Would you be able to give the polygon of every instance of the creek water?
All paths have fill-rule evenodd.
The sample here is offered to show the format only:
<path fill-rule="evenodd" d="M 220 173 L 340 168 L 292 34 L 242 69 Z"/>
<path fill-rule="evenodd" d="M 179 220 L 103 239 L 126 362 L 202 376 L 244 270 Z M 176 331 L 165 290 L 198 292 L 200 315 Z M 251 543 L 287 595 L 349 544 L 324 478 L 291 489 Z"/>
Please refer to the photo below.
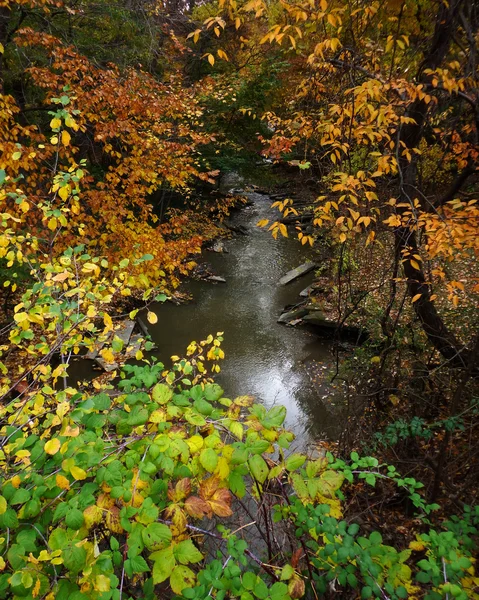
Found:
<path fill-rule="evenodd" d="M 276 323 L 277 319 L 286 305 L 299 302 L 299 292 L 312 282 L 312 273 L 284 286 L 278 284 L 279 279 L 287 272 L 314 257 L 312 250 L 302 247 L 297 240 L 287 238 L 273 239 L 271 233 L 256 226 L 258 221 L 265 218 L 277 219 L 277 211 L 270 208 L 271 198 L 255 193 L 249 193 L 251 204 L 232 215 L 230 222 L 247 230 L 247 235 L 238 235 L 224 243 L 226 253 L 203 252 L 202 261 L 208 263 L 214 274 L 225 278 L 227 283 L 213 283 L 206 281 L 190 281 L 185 287 L 193 296 L 193 302 L 178 306 L 168 303 L 155 305 L 151 308 L 158 314 L 158 324 L 148 326 L 150 334 L 157 347 L 155 353 L 167 366 L 171 355 L 182 355 L 186 347 L 192 340 L 199 341 L 216 332 L 224 332 L 223 349 L 227 358 L 220 362 L 221 372 L 215 379 L 224 388 L 226 397 L 250 394 L 268 407 L 277 404 L 285 405 L 288 412 L 286 426 L 294 431 L 300 444 L 320 437 L 335 438 L 338 431 L 337 418 L 322 401 L 331 391 L 327 382 L 314 380 L 318 372 L 324 372 L 332 363 L 330 344 L 303 330 Z"/>
<path fill-rule="evenodd" d="M 299 293 L 312 282 L 313 274 L 308 274 L 285 286 L 279 286 L 279 279 L 290 270 L 315 257 L 313 250 L 301 246 L 298 240 L 280 237 L 276 241 L 268 231 L 257 227 L 257 222 L 262 219 L 277 220 L 278 212 L 271 208 L 271 198 L 257 193 L 249 193 L 250 205 L 236 212 L 230 219 L 230 224 L 244 227 L 248 235 L 238 235 L 224 242 L 226 253 L 204 252 L 198 262 L 206 263 L 215 274 L 226 279 L 226 283 L 190 280 L 182 288 L 192 295 L 193 301 L 184 304 L 156 303 L 150 306 L 159 318 L 156 324 L 148 324 L 148 330 L 157 347 L 153 352 L 168 369 L 171 355 L 183 356 L 190 341 L 202 341 L 211 333 L 224 332 L 222 347 L 226 360 L 220 361 L 221 371 L 214 379 L 225 389 L 225 396 L 233 398 L 239 395 L 251 395 L 268 407 L 279 404 L 287 406 L 286 426 L 297 435 L 297 447 L 305 447 L 316 439 L 336 439 L 341 430 L 341 423 L 334 405 L 334 397 L 338 395 L 325 376 L 332 367 L 333 359 L 330 343 L 303 329 L 278 324 L 277 320 L 286 305 L 296 304 L 300 300 Z M 89 380 L 99 374 L 91 360 L 80 359 L 72 363 L 69 370 L 71 381 Z"/>

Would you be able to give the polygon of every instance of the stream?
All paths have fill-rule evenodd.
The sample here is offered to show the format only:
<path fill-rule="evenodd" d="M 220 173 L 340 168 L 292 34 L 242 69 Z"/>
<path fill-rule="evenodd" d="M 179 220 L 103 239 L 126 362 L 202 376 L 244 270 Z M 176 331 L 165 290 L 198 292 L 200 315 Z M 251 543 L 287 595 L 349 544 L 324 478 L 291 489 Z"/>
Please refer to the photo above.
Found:
<path fill-rule="evenodd" d="M 298 295 L 313 279 L 312 272 L 285 286 L 279 286 L 278 281 L 286 272 L 314 257 L 312 250 L 300 245 L 297 240 L 285 238 L 275 240 L 267 229 L 260 229 L 256 225 L 259 220 L 267 218 L 274 220 L 278 215 L 277 211 L 270 208 L 271 198 L 257 193 L 249 193 L 250 205 L 234 213 L 228 222 L 246 228 L 248 234 L 237 236 L 224 242 L 226 253 L 204 252 L 200 261 L 208 263 L 215 274 L 226 279 L 226 283 L 213 283 L 206 281 L 189 281 L 184 288 L 193 295 L 193 302 L 177 306 L 171 303 L 157 304 L 151 307 L 158 314 L 158 323 L 149 327 L 150 334 L 157 347 L 155 353 L 166 365 L 170 355 L 181 355 L 192 340 L 199 341 L 216 332 L 225 332 L 222 347 L 226 356 L 220 363 L 221 373 L 214 378 L 224 388 L 226 397 L 250 394 L 268 407 L 278 404 L 287 406 L 286 426 L 294 431 L 301 444 L 319 438 L 335 439 L 339 431 L 337 415 L 323 402 L 332 392 L 330 384 L 317 376 L 332 367 L 332 356 L 329 343 L 304 330 L 277 324 L 277 319 L 287 304 L 296 304 L 300 299 Z"/>
<path fill-rule="evenodd" d="M 256 227 L 260 219 L 277 220 L 278 212 L 271 208 L 271 197 L 255 193 L 247 193 L 252 204 L 234 212 L 229 220 L 229 224 L 247 229 L 247 235 L 238 235 L 224 241 L 225 253 L 204 251 L 198 262 L 207 264 L 214 274 L 226 279 L 226 283 L 214 283 L 203 280 L 188 280 L 181 289 L 191 294 L 193 301 L 184 304 L 154 303 L 150 308 L 159 316 L 156 325 L 148 324 L 148 330 L 156 346 L 153 354 L 168 367 L 172 355 L 183 356 L 190 342 L 205 340 L 211 333 L 224 332 L 222 347 L 226 359 L 220 362 L 221 372 L 214 378 L 223 388 L 227 397 L 250 395 L 268 407 L 279 404 L 287 407 L 286 426 L 297 435 L 296 446 L 303 448 L 318 439 L 336 439 L 341 431 L 341 422 L 334 404 L 341 393 L 330 384 L 327 376 L 334 364 L 330 343 L 303 329 L 278 324 L 277 320 L 286 305 L 296 304 L 300 300 L 299 293 L 313 281 L 313 271 L 285 286 L 278 285 L 278 280 L 290 270 L 315 257 L 313 250 L 300 245 L 297 240 L 279 237 L 276 241 L 268 230 Z M 90 379 L 99 373 L 92 360 L 77 360 L 70 367 L 70 377 L 75 381 Z"/>

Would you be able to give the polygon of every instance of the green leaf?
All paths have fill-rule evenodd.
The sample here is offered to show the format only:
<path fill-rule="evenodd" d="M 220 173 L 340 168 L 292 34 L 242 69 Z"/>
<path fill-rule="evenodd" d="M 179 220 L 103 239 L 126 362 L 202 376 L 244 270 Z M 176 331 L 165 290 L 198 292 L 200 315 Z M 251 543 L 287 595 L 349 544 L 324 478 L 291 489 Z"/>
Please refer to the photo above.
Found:
<path fill-rule="evenodd" d="M 72 544 L 63 549 L 62 555 L 64 564 L 67 569 L 73 573 L 76 574 L 83 570 L 86 563 L 87 553 L 83 547 L 79 547 Z"/>
<path fill-rule="evenodd" d="M 71 529 L 78 530 L 82 527 L 84 522 L 84 518 L 83 514 L 80 510 L 76 509 L 70 509 L 66 515 L 65 520 L 66 525 Z"/>
<path fill-rule="evenodd" d="M 170 543 L 172 538 L 172 534 L 170 529 L 167 525 L 159 523 L 150 523 L 147 527 L 142 530 L 142 538 L 145 545 L 149 550 L 156 550 L 162 548 Z"/>
<path fill-rule="evenodd" d="M 283 424 L 286 417 L 287 412 L 285 406 L 275 406 L 268 411 L 266 418 L 270 425 L 274 427 L 279 427 Z"/>
<path fill-rule="evenodd" d="M 249 458 L 248 462 L 250 470 L 253 476 L 258 482 L 263 483 L 267 479 L 269 469 L 264 459 L 259 455 L 254 455 Z"/>
<path fill-rule="evenodd" d="M 303 455 L 297 454 L 292 454 L 287 458 L 285 462 L 285 466 L 288 471 L 294 471 L 303 465 L 307 458 Z"/>
<path fill-rule="evenodd" d="M 61 528 L 56 528 L 51 534 L 49 538 L 48 543 L 49 547 L 53 550 L 63 549 L 68 543 L 68 538 L 66 532 L 66 530 Z"/>
<path fill-rule="evenodd" d="M 255 587 L 253 590 L 253 594 L 260 600 L 264 600 L 268 597 L 269 593 L 268 592 L 268 588 L 263 580 L 259 579 L 258 579 Z"/>
<path fill-rule="evenodd" d="M 162 383 L 158 383 L 153 387 L 152 392 L 152 397 L 154 401 L 160 404 L 165 404 L 169 402 L 173 395 L 173 391 L 167 385 Z"/>
<path fill-rule="evenodd" d="M 233 435 L 240 440 L 244 439 L 243 438 L 244 428 L 242 423 L 238 421 L 232 421 L 229 427 L 230 430 Z"/>
<path fill-rule="evenodd" d="M 10 504 L 13 505 L 23 504 L 28 501 L 31 497 L 31 492 L 23 488 L 18 488 L 15 492 L 10 500 Z"/>
<path fill-rule="evenodd" d="M 18 527 L 18 518 L 16 513 L 14 509 L 8 508 L 0 517 L 3 527 L 10 528 L 14 529 Z"/>
<path fill-rule="evenodd" d="M 272 600 L 287 600 L 288 596 L 288 586 L 281 582 L 275 582 L 269 590 L 269 595 Z"/>
<path fill-rule="evenodd" d="M 224 390 L 217 384 L 207 384 L 204 389 L 204 394 L 207 400 L 212 401 L 216 401 L 220 399 L 224 394 Z"/>
<path fill-rule="evenodd" d="M 246 487 L 243 476 L 241 474 L 238 470 L 235 470 L 230 473 L 228 480 L 231 492 L 240 498 L 243 498 L 246 493 Z"/>
<path fill-rule="evenodd" d="M 243 587 L 247 590 L 252 590 L 256 587 L 257 578 L 256 574 L 255 574 L 251 572 L 245 572 L 242 577 L 242 581 Z"/>
<path fill-rule="evenodd" d="M 144 558 L 140 556 L 135 556 L 137 557 L 130 558 L 125 561 L 125 571 L 130 578 L 135 574 L 143 573 L 149 571 L 149 567 Z"/>
<path fill-rule="evenodd" d="M 116 335 L 115 335 L 113 339 L 111 344 L 112 348 L 113 351 L 117 353 L 120 352 L 123 348 L 124 344 L 123 340 Z"/>
<path fill-rule="evenodd" d="M 172 589 L 176 594 L 180 594 L 185 588 L 189 588 L 194 586 L 196 579 L 194 572 L 186 566 L 180 565 L 175 567 L 171 575 L 170 580 L 170 584 Z"/>
<path fill-rule="evenodd" d="M 286 564 L 282 569 L 280 578 L 282 581 L 289 580 L 294 574 L 294 569 L 290 564 Z"/>
<path fill-rule="evenodd" d="M 213 407 L 209 402 L 202 398 L 200 398 L 194 402 L 194 406 L 197 411 L 201 414 L 207 416 L 212 415 L 210 414 L 214 411 Z"/>
<path fill-rule="evenodd" d="M 155 552 L 150 555 L 150 559 L 154 561 L 152 572 L 153 580 L 155 584 L 161 583 L 171 576 L 176 563 L 175 559 L 173 555 L 173 551 L 171 547 L 166 548 L 166 549 Z"/>
<path fill-rule="evenodd" d="M 177 561 L 183 564 L 196 563 L 202 560 L 203 556 L 190 539 L 187 539 L 174 546 L 173 551 L 175 557 Z"/>
<path fill-rule="evenodd" d="M 200 456 L 200 463 L 208 472 L 212 473 L 215 469 L 218 463 L 218 456 L 215 451 L 211 448 L 206 448 L 201 451 Z"/>
<path fill-rule="evenodd" d="M 381 544 L 382 542 L 382 537 L 380 533 L 376 531 L 374 531 L 370 534 L 369 538 L 372 544 L 377 545 Z"/>
<path fill-rule="evenodd" d="M 368 586 L 364 586 L 361 593 L 361 598 L 364 600 L 366 600 L 372 597 L 373 593 L 372 588 Z"/>

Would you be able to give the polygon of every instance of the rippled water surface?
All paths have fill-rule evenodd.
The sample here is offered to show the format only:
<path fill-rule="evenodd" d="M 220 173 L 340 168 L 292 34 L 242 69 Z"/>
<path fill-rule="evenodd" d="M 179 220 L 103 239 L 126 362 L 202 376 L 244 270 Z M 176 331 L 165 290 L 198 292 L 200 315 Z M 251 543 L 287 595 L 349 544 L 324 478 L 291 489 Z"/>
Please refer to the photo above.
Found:
<path fill-rule="evenodd" d="M 277 217 L 277 213 L 270 208 L 271 201 L 269 197 L 254 193 L 249 195 L 253 204 L 234 215 L 230 222 L 247 227 L 248 235 L 240 235 L 225 242 L 227 253 L 204 252 L 204 258 L 211 266 L 215 274 L 225 278 L 227 283 L 190 282 L 187 288 L 194 296 L 193 303 L 177 306 L 170 303 L 154 306 L 159 318 L 158 324 L 150 326 L 150 332 L 159 349 L 155 352 L 167 365 L 169 356 L 176 354 L 181 355 L 190 341 L 205 339 L 209 333 L 224 332 L 223 348 L 227 357 L 221 364 L 221 372 L 217 378 L 229 398 L 250 393 L 266 405 L 283 404 L 288 408 L 287 425 L 306 441 L 325 434 L 334 437 L 339 426 L 321 400 L 327 393 L 327 384 L 313 384 L 311 377 L 312 367 L 325 366 L 331 363 L 330 346 L 304 330 L 291 328 L 275 323 L 285 305 L 298 303 L 298 293 L 312 281 L 312 273 L 284 287 L 278 286 L 278 281 L 285 273 L 314 255 L 293 239 L 274 240 L 268 231 L 256 227 L 257 220 Z"/>

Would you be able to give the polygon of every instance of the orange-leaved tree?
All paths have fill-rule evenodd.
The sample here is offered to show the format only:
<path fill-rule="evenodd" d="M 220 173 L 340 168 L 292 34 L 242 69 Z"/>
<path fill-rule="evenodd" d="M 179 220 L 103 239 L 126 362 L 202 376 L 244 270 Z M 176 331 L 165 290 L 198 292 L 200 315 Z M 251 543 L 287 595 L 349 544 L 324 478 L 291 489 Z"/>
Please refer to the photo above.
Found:
<path fill-rule="evenodd" d="M 454 330 L 454 308 L 477 309 L 479 288 L 474 269 L 479 251 L 479 214 L 474 187 L 478 164 L 477 26 L 477 4 L 461 0 L 420 2 L 393 0 L 384 2 L 329 0 L 294 2 L 282 0 L 273 4 L 255 0 L 239 5 L 233 1 L 221 0 L 218 16 L 241 34 L 243 24 L 257 21 L 265 34 L 255 42 L 261 47 L 283 48 L 284 56 L 297 71 L 291 82 L 289 101 L 263 116 L 274 130 L 273 138 L 265 142 L 265 152 L 276 158 L 287 155 L 303 168 L 314 168 L 322 174 L 321 193 L 314 204 L 314 224 L 318 227 L 330 226 L 338 243 L 345 244 L 354 237 L 363 236 L 367 244 L 377 243 L 386 226 L 395 238 L 391 246 L 391 299 L 383 311 L 384 331 L 388 332 L 388 322 L 396 299 L 401 270 L 414 309 L 430 342 L 450 365 L 464 367 L 478 360 L 474 336 L 462 340 Z M 450 302 L 448 319 L 441 315 L 436 304 L 435 288 L 442 288 Z"/>

